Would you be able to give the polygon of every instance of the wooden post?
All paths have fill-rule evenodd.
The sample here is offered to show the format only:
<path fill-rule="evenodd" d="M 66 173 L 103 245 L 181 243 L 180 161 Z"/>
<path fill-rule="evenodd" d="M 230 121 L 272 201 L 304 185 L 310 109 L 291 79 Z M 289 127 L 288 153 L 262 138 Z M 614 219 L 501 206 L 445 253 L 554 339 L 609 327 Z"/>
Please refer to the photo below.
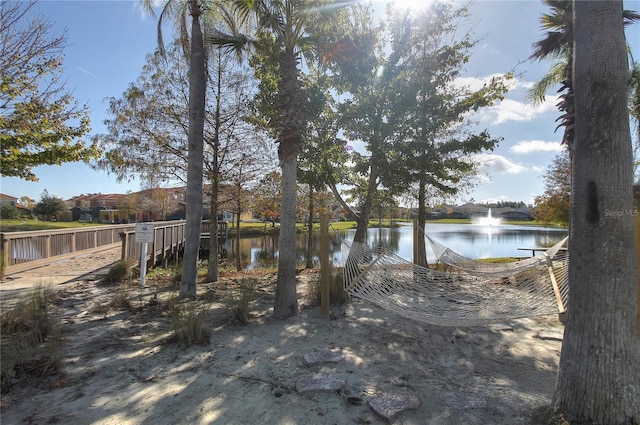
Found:
<path fill-rule="evenodd" d="M 321 274 L 320 276 L 321 280 L 321 309 L 323 318 L 328 321 L 330 320 L 330 297 L 329 248 L 328 216 L 328 215 L 325 207 L 320 216 L 320 235 L 321 241 L 320 252 Z"/>
<path fill-rule="evenodd" d="M 127 260 L 128 240 L 126 231 L 120 233 L 120 237 L 122 242 L 121 255 L 121 260 Z"/>
<path fill-rule="evenodd" d="M 0 234 L 1 242 L 2 257 L 0 260 L 2 263 L 0 266 L 1 273 L 0 274 L 0 279 L 4 279 L 4 273 L 5 269 L 11 265 L 10 260 L 9 252 L 10 248 L 10 244 L 9 240 L 5 238 L 4 234 Z"/>
<path fill-rule="evenodd" d="M 418 264 L 418 220 L 413 220 L 413 262 L 414 264 Z"/>
<path fill-rule="evenodd" d="M 548 270 L 552 284 L 558 307 L 559 313 L 561 314 L 566 312 L 566 309 L 563 303 L 562 298 L 552 265 L 552 261 L 550 257 L 545 253 L 546 261 Z"/>

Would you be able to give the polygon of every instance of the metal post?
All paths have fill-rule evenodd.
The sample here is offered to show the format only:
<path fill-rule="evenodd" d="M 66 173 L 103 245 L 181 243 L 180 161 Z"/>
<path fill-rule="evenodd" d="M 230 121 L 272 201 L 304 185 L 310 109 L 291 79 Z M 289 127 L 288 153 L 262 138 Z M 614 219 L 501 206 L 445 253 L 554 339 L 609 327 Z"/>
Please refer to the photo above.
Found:
<path fill-rule="evenodd" d="M 146 258 L 147 252 L 147 243 L 143 242 L 141 244 L 140 275 L 140 287 L 144 287 L 145 283 L 147 264 Z"/>

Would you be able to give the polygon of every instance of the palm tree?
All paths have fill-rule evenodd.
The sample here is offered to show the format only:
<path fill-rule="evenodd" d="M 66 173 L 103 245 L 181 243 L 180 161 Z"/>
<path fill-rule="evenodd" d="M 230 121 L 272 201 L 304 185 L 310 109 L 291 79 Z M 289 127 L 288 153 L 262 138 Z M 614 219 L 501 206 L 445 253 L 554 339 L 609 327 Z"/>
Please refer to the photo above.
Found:
<path fill-rule="evenodd" d="M 573 79 L 575 91 L 575 144 L 573 153 L 570 240 L 569 285 L 570 298 L 562 347 L 554 406 L 554 423 L 591 424 L 625 424 L 640 423 L 640 406 L 638 395 L 640 384 L 640 335 L 637 262 L 634 247 L 634 218 L 632 188 L 632 158 L 627 99 L 629 72 L 622 20 L 622 1 L 575 1 L 574 27 L 575 43 L 573 70 Z"/>
<path fill-rule="evenodd" d="M 313 37 L 321 27 L 329 23 L 328 18 L 340 3 L 349 3 L 343 0 L 234 0 L 234 7 L 243 21 L 255 19 L 258 33 L 268 33 L 272 35 L 279 71 L 276 107 L 278 111 L 278 122 L 277 139 L 279 160 L 282 168 L 282 198 L 279 246 L 278 280 L 273 315 L 278 318 L 297 314 L 298 310 L 295 273 L 297 262 L 295 241 L 297 172 L 297 159 L 303 139 L 303 134 L 307 119 L 305 107 L 308 101 L 299 76 L 299 67 L 303 54 L 310 58 L 314 56 L 317 39 Z M 227 37 L 228 44 L 247 38 Z M 213 42 L 224 43 L 224 39 Z"/>
<path fill-rule="evenodd" d="M 162 29 L 164 17 L 172 17 L 176 21 L 184 48 L 190 59 L 189 80 L 189 114 L 188 137 L 188 168 L 187 172 L 185 244 L 181 285 L 179 294 L 181 298 L 196 298 L 197 263 L 200 243 L 201 223 L 203 208 L 203 141 L 206 81 L 206 60 L 201 23 L 201 18 L 204 8 L 203 0 L 167 0 L 158 19 L 158 40 L 160 51 L 164 52 Z M 143 4 L 148 11 L 155 16 L 153 0 L 143 0 Z M 191 24 L 189 29 L 189 19 Z"/>
<path fill-rule="evenodd" d="M 540 19 L 542 29 L 547 31 L 544 38 L 534 43 L 530 59 L 539 60 L 551 58 L 556 60 L 549 71 L 530 89 L 528 94 L 529 100 L 536 104 L 544 102 L 546 94 L 553 86 L 560 84 L 558 91 L 560 100 L 557 106 L 562 115 L 556 120 L 561 122 L 558 127 L 565 127 L 562 143 L 567 145 L 571 152 L 573 148 L 575 111 L 573 79 L 571 70 L 573 61 L 573 41 L 574 37 L 573 24 L 573 0 L 542 0 L 550 9 L 550 13 L 544 13 Z M 623 21 L 625 25 L 640 20 L 640 15 L 632 11 L 623 10 Z"/>

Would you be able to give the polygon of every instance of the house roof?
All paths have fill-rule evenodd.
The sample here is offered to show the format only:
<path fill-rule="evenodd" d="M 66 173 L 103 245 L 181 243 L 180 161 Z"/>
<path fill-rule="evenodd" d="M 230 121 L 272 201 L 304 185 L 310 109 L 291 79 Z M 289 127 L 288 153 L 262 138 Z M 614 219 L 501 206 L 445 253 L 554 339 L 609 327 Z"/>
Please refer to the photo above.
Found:
<path fill-rule="evenodd" d="M 0 200 L 16 200 L 20 198 L 16 197 L 0 193 Z"/>

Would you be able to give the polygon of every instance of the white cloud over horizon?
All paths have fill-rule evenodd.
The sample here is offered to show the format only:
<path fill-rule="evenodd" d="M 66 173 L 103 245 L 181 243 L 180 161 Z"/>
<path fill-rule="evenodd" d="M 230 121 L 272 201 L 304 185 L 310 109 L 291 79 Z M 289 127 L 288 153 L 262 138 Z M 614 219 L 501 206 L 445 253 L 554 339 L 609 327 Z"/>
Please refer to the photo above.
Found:
<path fill-rule="evenodd" d="M 517 154 L 527 154 L 537 152 L 560 152 L 564 150 L 563 146 L 560 142 L 554 141 L 530 140 L 524 140 L 517 143 L 509 149 L 510 151 Z"/>
<path fill-rule="evenodd" d="M 519 174 L 527 171 L 527 168 L 522 165 L 516 163 L 501 155 L 493 154 L 478 155 L 478 162 L 480 163 L 479 170 L 480 172 L 488 175 L 493 174 Z"/>
<path fill-rule="evenodd" d="M 546 113 L 552 111 L 556 111 L 557 98 L 548 98 L 541 105 L 534 105 L 527 103 L 510 99 L 505 99 L 497 103 L 493 106 L 484 111 L 484 118 L 489 120 L 493 126 L 511 121 L 522 122 L 529 122 Z"/>

